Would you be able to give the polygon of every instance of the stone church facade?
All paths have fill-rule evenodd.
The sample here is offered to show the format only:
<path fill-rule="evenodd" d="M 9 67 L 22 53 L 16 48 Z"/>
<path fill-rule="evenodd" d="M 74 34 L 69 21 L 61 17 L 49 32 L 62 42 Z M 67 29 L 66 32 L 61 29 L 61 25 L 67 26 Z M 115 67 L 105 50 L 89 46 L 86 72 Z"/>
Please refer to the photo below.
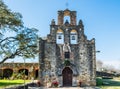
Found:
<path fill-rule="evenodd" d="M 50 28 L 50 34 L 48 34 L 46 39 L 39 39 L 39 52 L 40 50 L 39 57 L 39 66 L 40 64 L 39 76 L 41 83 L 45 85 L 47 82 L 51 82 L 55 80 L 59 82 L 59 86 L 78 86 L 80 82 L 82 86 L 95 86 L 96 84 L 96 58 L 95 43 L 95 39 L 88 40 L 85 34 L 84 33 L 84 26 L 82 20 L 79 20 L 78 24 L 77 25 L 76 16 L 76 11 L 71 11 L 67 9 L 66 10 L 62 10 L 58 11 L 58 20 L 57 25 L 54 19 L 51 21 Z M 65 21 L 65 17 L 69 17 L 68 20 Z"/>

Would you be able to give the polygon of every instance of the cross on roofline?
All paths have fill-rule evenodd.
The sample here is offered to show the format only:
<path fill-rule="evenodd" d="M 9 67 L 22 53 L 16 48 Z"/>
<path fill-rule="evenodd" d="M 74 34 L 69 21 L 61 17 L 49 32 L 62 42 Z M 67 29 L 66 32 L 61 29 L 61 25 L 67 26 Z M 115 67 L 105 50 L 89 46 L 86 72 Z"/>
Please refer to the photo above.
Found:
<path fill-rule="evenodd" d="M 67 9 L 69 5 L 69 4 L 67 0 L 66 5 Z"/>

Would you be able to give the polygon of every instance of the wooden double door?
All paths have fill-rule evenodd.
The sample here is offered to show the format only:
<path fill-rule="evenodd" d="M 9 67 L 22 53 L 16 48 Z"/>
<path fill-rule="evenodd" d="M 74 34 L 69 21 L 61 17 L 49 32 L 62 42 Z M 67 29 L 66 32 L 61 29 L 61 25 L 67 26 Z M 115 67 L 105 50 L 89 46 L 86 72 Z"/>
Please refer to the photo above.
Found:
<path fill-rule="evenodd" d="M 73 74 L 72 70 L 68 67 L 65 67 L 62 72 L 63 80 L 63 86 L 72 86 L 72 78 Z"/>

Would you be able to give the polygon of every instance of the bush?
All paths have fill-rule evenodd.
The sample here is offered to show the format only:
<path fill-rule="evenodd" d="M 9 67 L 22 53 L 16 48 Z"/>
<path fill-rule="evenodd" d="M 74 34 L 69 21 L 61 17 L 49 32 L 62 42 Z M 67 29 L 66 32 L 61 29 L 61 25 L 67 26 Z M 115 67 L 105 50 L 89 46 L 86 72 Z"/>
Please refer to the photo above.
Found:
<path fill-rule="evenodd" d="M 64 63 L 65 66 L 70 66 L 70 61 L 69 60 L 65 60 Z"/>
<path fill-rule="evenodd" d="M 96 78 L 96 84 L 97 86 L 101 86 L 103 83 L 102 79 L 100 78 Z"/>
<path fill-rule="evenodd" d="M 52 83 L 52 87 L 58 87 L 59 84 L 58 81 L 53 81 Z"/>
<path fill-rule="evenodd" d="M 20 73 L 13 73 L 12 77 L 10 78 L 11 80 L 18 79 L 28 79 L 28 76 L 22 73 L 22 72 Z"/>
<path fill-rule="evenodd" d="M 113 77 L 103 76 L 102 79 L 113 79 Z"/>

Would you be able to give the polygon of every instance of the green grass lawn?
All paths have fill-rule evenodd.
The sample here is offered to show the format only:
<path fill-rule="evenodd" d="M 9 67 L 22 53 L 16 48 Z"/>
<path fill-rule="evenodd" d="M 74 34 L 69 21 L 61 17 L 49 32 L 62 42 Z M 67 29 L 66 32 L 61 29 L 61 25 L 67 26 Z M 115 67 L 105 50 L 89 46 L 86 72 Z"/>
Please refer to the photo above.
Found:
<path fill-rule="evenodd" d="M 98 87 L 100 87 L 102 89 L 120 89 L 120 78 L 108 79 L 102 79 L 100 78 L 96 81 L 98 81 Z M 24 80 L 0 80 L 0 89 L 6 87 L 14 85 L 17 85 L 24 84 Z M 31 82 L 31 80 L 25 80 L 26 83 Z"/>
<path fill-rule="evenodd" d="M 100 79 L 99 82 L 100 85 L 98 86 L 102 89 L 120 89 L 120 78 L 116 78 L 112 79 Z M 102 85 L 101 83 L 102 81 Z"/>
<path fill-rule="evenodd" d="M 6 87 L 14 85 L 17 85 L 24 84 L 24 80 L 0 80 L 0 89 Z M 27 83 L 31 81 L 32 80 L 25 80 L 25 83 Z"/>

